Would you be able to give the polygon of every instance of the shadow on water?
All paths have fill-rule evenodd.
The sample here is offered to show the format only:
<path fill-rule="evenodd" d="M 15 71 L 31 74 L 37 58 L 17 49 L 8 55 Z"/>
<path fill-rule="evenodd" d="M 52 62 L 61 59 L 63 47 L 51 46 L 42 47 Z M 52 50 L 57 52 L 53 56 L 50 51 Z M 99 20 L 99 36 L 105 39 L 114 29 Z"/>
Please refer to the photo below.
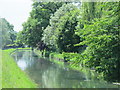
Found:
<path fill-rule="evenodd" d="M 81 72 L 73 70 L 70 69 L 64 66 L 62 67 L 49 61 L 48 59 L 39 58 L 34 52 L 29 50 L 30 51 L 25 50 L 27 51 L 17 51 L 12 55 L 14 58 L 18 66 L 29 75 L 31 79 L 32 79 L 38 84 L 40 88 L 117 88 L 117 86 L 115 86 L 102 80 L 98 80 L 92 77 L 92 75 L 87 73 L 87 75 L 85 72 Z"/>

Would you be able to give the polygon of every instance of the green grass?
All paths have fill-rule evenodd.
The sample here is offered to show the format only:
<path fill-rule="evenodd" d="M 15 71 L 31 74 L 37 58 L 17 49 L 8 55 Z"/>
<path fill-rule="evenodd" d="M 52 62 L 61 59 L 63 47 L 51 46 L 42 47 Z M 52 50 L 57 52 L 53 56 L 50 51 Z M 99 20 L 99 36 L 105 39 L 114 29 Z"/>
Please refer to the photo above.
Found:
<path fill-rule="evenodd" d="M 29 47 L 25 47 L 27 48 L 17 48 L 20 49 L 33 49 Z"/>
<path fill-rule="evenodd" d="M 63 54 L 58 53 L 54 52 L 50 54 L 52 55 L 51 56 L 62 59 L 64 59 Z"/>
<path fill-rule="evenodd" d="M 63 54 L 59 54 L 54 52 L 52 53 L 50 53 L 50 57 L 54 57 L 52 58 L 48 58 L 52 63 L 53 62 L 62 66 L 64 65 L 64 62 L 57 60 L 56 59 L 56 58 L 61 59 L 65 58 L 61 55 Z M 47 58 L 48 57 L 43 56 L 45 55 L 42 56 L 42 54 L 40 50 L 36 50 L 36 48 L 34 51 L 38 56 L 43 58 Z"/>
<path fill-rule="evenodd" d="M 2 50 L 0 50 L 0 90 L 2 87 Z"/>
<path fill-rule="evenodd" d="M 64 63 L 65 62 L 61 61 L 55 59 L 64 59 L 63 55 L 58 53 L 53 52 L 51 53 L 50 54 L 50 59 L 49 57 L 50 61 L 51 61 L 55 63 L 60 65 L 64 65 Z"/>
<path fill-rule="evenodd" d="M 60 65 L 63 66 L 64 66 L 64 62 L 53 59 L 50 59 L 50 61 Z"/>
<path fill-rule="evenodd" d="M 35 82 L 31 80 L 26 74 L 26 73 L 21 70 L 14 61 L 14 60 L 10 55 L 10 53 L 14 51 L 16 49 L 10 49 L 6 50 L 3 50 L 2 53 L 2 88 L 35 88 L 38 86 L 34 83 Z"/>

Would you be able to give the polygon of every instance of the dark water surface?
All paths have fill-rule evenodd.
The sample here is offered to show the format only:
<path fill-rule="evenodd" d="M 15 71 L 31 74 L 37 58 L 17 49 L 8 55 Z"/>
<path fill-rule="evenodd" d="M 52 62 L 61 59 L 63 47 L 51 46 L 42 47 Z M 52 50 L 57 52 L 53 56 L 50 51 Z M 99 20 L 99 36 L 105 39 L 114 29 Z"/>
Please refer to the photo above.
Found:
<path fill-rule="evenodd" d="M 62 66 L 55 64 L 54 63 L 49 61 L 48 59 L 44 59 L 37 56 L 33 51 L 28 50 L 24 51 L 17 51 L 12 55 L 14 58 L 18 66 L 29 75 L 29 77 L 33 80 L 38 84 L 40 88 L 114 88 L 118 86 L 115 86 L 102 80 L 100 80 L 96 79 L 94 74 L 93 74 L 89 71 L 81 71 L 81 72 L 69 69 L 64 66 L 60 67 Z"/>

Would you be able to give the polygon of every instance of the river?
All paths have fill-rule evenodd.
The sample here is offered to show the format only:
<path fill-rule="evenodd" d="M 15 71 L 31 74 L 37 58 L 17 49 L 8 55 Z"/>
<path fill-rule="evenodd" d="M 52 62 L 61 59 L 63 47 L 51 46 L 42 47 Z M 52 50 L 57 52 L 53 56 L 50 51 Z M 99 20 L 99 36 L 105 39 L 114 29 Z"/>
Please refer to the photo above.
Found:
<path fill-rule="evenodd" d="M 98 80 L 95 75 L 92 75 L 90 71 L 90 73 L 82 71 L 78 71 L 67 68 L 66 65 L 62 66 L 61 66 L 50 61 L 47 58 L 45 59 L 41 57 L 38 57 L 33 51 L 29 50 L 19 50 L 15 52 L 12 55 L 17 64 L 23 71 L 27 73 L 30 78 L 36 83 L 37 83 L 39 88 L 116 88 L 118 87 L 114 85 L 103 80 Z"/>

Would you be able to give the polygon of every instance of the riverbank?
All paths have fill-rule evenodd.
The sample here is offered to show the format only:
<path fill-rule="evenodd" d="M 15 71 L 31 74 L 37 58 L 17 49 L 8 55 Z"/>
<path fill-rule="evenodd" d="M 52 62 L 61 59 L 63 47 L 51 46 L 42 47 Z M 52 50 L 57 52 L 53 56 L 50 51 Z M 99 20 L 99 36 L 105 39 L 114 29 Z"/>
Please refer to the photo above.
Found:
<path fill-rule="evenodd" d="M 66 65 L 64 66 L 73 70 L 76 70 L 82 72 L 80 71 L 84 72 L 89 75 L 89 74 L 92 75 L 93 80 L 94 78 L 102 80 L 104 80 L 102 74 L 100 74 L 96 72 L 95 71 L 95 70 L 88 68 L 87 68 L 83 65 L 84 66 L 80 65 L 77 65 L 77 67 L 75 63 L 74 65 L 74 59 L 78 59 L 74 57 L 76 57 L 80 56 L 76 53 L 75 55 L 75 53 L 71 53 L 70 57 L 69 55 L 66 55 L 66 53 L 62 53 L 62 54 L 54 52 L 49 52 L 45 51 L 43 54 L 43 57 L 41 51 L 34 49 L 34 51 L 38 56 L 44 58 L 48 58 L 51 62 L 61 65 L 59 66 L 63 66 Z"/>
<path fill-rule="evenodd" d="M 63 64 L 68 64 L 66 66 L 71 69 L 75 70 L 82 71 L 89 75 L 89 74 L 92 75 L 93 80 L 95 78 L 101 80 L 105 81 L 104 80 L 104 78 L 102 73 L 97 73 L 94 68 L 86 68 L 84 64 L 84 62 L 78 61 L 79 65 L 76 65 L 76 63 L 74 63 L 75 60 L 80 58 L 80 55 L 76 53 L 62 53 L 62 54 L 54 52 L 44 52 L 43 57 L 42 54 L 39 50 L 34 50 L 34 51 L 38 56 L 46 58 L 46 56 L 48 56 L 47 59 L 48 57 L 50 61 L 60 65 L 63 66 L 65 65 Z M 112 82 L 113 85 L 118 85 L 118 87 L 120 83 L 116 82 Z"/>
<path fill-rule="evenodd" d="M 72 63 L 74 60 L 72 60 L 73 58 L 76 57 L 75 55 L 74 57 L 67 57 L 65 56 L 65 54 L 63 53 L 61 54 L 60 53 L 56 53 L 56 52 L 48 52 L 46 51 L 44 52 L 43 57 L 41 51 L 35 49 L 34 52 L 39 56 L 44 58 L 49 58 L 49 60 L 57 64 L 62 65 L 65 64 L 67 62 L 67 67 L 71 68 L 76 70 L 83 70 L 83 66 L 76 67 L 75 65 L 72 65 Z M 94 71 L 94 70 L 91 70 Z M 50 54 L 48 55 L 48 54 Z M 71 55 L 72 56 L 72 55 Z M 66 58 L 65 57 L 66 57 Z M 67 58 L 67 59 L 66 59 Z"/>
<path fill-rule="evenodd" d="M 35 81 L 33 81 L 20 69 L 14 61 L 14 59 L 10 56 L 10 52 L 11 53 L 17 49 L 9 49 L 7 50 L 2 50 L 2 88 L 35 88 L 38 86 L 33 82 Z M 23 49 L 29 49 L 27 48 L 20 48 Z"/>
<path fill-rule="evenodd" d="M 2 50 L 0 50 L 0 90 L 2 87 Z"/>
<path fill-rule="evenodd" d="M 63 54 L 54 53 L 46 51 L 42 54 L 44 55 L 41 54 L 43 53 L 39 50 L 34 49 L 34 52 L 40 57 L 45 58 L 49 58 L 49 60 L 55 63 L 60 65 L 64 65 L 64 61 L 63 63 L 64 57 L 61 55 Z"/>

